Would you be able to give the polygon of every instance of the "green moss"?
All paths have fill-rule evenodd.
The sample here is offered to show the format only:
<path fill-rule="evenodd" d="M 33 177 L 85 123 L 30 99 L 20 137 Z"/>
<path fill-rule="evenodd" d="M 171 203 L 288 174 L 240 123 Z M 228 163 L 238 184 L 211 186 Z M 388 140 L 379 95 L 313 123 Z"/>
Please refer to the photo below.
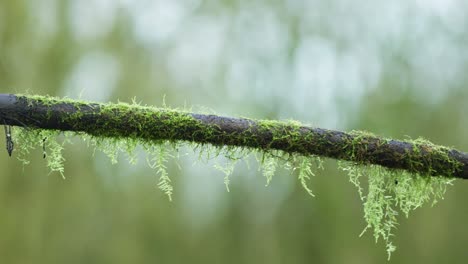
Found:
<path fill-rule="evenodd" d="M 413 146 L 412 150 L 406 153 L 407 159 L 411 166 L 412 171 L 419 172 L 423 172 L 429 175 L 434 175 L 435 170 L 442 175 L 451 175 L 463 165 L 449 156 L 450 149 L 445 147 L 436 145 L 429 141 L 423 138 L 418 138 L 414 140 L 409 139 L 405 141 L 412 144 Z M 412 158 L 416 156 L 424 156 L 424 159 L 414 160 L 416 159 Z M 448 163 L 451 166 L 447 166 Z"/>

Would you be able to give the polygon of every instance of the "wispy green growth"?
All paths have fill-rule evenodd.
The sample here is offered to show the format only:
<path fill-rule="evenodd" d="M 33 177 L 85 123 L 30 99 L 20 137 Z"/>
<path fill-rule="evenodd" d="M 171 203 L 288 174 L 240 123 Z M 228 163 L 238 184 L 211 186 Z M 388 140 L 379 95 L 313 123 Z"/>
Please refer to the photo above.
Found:
<path fill-rule="evenodd" d="M 380 237 L 385 241 L 389 258 L 396 248 L 392 242 L 393 232 L 397 225 L 398 210 L 408 217 L 410 212 L 428 202 L 434 204 L 437 200 L 442 199 L 447 187 L 454 181 L 450 178 L 430 176 L 430 169 L 426 175 L 399 170 L 391 170 L 377 165 L 359 164 L 348 162 L 340 162 L 339 167 L 348 173 L 350 182 L 357 187 L 359 195 L 364 204 L 364 218 L 368 224 L 360 235 L 365 233 L 368 229 L 372 229 L 376 243 Z M 119 154 L 124 153 L 132 164 L 136 164 L 135 148 L 140 144 L 147 153 L 147 162 L 150 167 L 155 170 L 159 178 L 157 185 L 172 201 L 173 187 L 167 169 L 168 158 L 174 158 L 171 150 L 178 149 L 179 145 L 169 141 L 149 141 L 136 138 L 107 137 L 91 136 L 83 133 L 65 132 L 19 127 L 14 129 L 14 137 L 18 159 L 25 164 L 29 163 L 27 158 L 31 150 L 41 146 L 46 150 L 47 160 L 47 165 L 52 172 L 59 172 L 64 178 L 64 172 L 62 150 L 69 137 L 75 135 L 82 137 L 90 145 L 106 154 L 112 163 L 118 163 Z M 200 160 L 208 160 L 220 156 L 225 156 L 225 165 L 217 164 L 213 166 L 224 174 L 224 182 L 229 192 L 230 177 L 233 173 L 236 163 L 240 160 L 246 160 L 247 155 L 256 154 L 263 175 L 266 179 L 266 186 L 271 182 L 279 164 L 284 164 L 284 167 L 292 172 L 297 171 L 297 176 L 301 185 L 309 195 L 314 196 L 308 182 L 317 169 L 323 169 L 323 163 L 320 157 L 312 155 L 308 156 L 292 154 L 276 150 L 256 150 L 238 147 L 216 146 L 208 144 L 201 144 L 187 143 L 199 153 Z M 427 146 L 425 151 L 438 151 L 432 143 L 422 139 L 412 141 Z M 416 147 L 406 155 L 412 156 L 422 150 Z M 368 179 L 367 187 L 362 187 L 362 179 Z M 361 140 L 357 136 L 355 141 Z"/>
<path fill-rule="evenodd" d="M 224 174 L 224 183 L 227 191 L 230 192 L 229 186 L 230 182 L 230 176 L 231 176 L 233 172 L 238 159 L 226 159 L 226 164 L 224 165 L 216 164 L 215 163 L 214 168 L 220 171 Z"/>
<path fill-rule="evenodd" d="M 241 160 L 248 161 L 247 156 L 255 154 L 268 186 L 280 165 L 297 174 L 298 181 L 309 195 L 314 196 L 308 182 L 318 169 L 323 169 L 322 161 L 317 155 L 343 160 L 349 160 L 353 162 L 341 162 L 339 166 L 348 173 L 350 182 L 356 186 L 364 207 L 364 218 L 367 223 L 363 233 L 370 228 L 377 242 L 380 237 L 385 241 L 389 258 L 396 247 L 392 244 L 393 232 L 397 225 L 397 218 L 399 211 L 408 217 L 410 212 L 428 202 L 434 203 L 443 197 L 447 187 L 453 181 L 450 177 L 454 175 L 460 178 L 466 178 L 462 152 L 433 144 L 425 139 L 399 141 L 376 136 L 371 133 L 362 131 L 343 132 L 309 127 L 295 121 L 254 120 L 248 119 L 224 118 L 219 116 L 194 114 L 186 111 L 137 105 L 135 99 L 133 104 L 92 104 L 80 101 L 39 96 L 26 96 L 20 100 L 26 100 L 31 108 L 37 107 L 44 110 L 36 116 L 34 110 L 25 122 L 30 122 L 31 128 L 15 128 L 13 134 L 18 157 L 24 164 L 28 163 L 27 156 L 32 148 L 43 146 L 47 153 L 47 165 L 52 172 L 58 172 L 63 176 L 63 145 L 69 136 L 77 135 L 108 156 L 112 163 L 118 163 L 120 153 L 126 154 L 130 163 L 136 163 L 135 148 L 140 145 L 147 153 L 147 162 L 158 174 L 158 187 L 172 200 L 173 189 L 167 169 L 167 163 L 181 144 L 187 145 L 199 154 L 199 159 L 206 161 L 224 155 L 226 164 L 216 164 L 215 168 L 223 173 L 227 192 L 236 163 Z M 65 130 L 82 131 L 64 133 L 54 130 L 36 129 L 33 121 L 42 119 L 47 122 L 51 120 L 65 126 Z M 52 112 L 53 105 L 64 104 L 73 111 L 61 111 L 61 107 Z M 361 185 L 367 178 L 367 186 Z M 386 167 L 369 164 L 380 164 Z M 391 169 L 401 168 L 406 170 Z"/>
<path fill-rule="evenodd" d="M 156 170 L 157 175 L 159 175 L 159 178 L 157 186 L 167 195 L 170 201 L 172 201 L 173 188 L 171 184 L 171 180 L 169 177 L 167 170 L 167 166 L 168 158 L 173 157 L 170 153 L 168 144 L 164 144 L 159 146 L 155 146 L 145 147 L 146 150 L 149 151 L 149 155 L 147 158 L 147 162 L 150 167 L 151 168 Z"/>
<path fill-rule="evenodd" d="M 310 196 L 315 197 L 312 191 L 308 185 L 308 181 L 310 181 L 311 177 L 315 176 L 315 171 L 318 169 L 323 169 L 323 162 L 320 157 L 314 156 L 298 156 L 292 155 L 287 159 L 285 164 L 285 168 L 291 171 L 291 172 L 298 171 L 298 179 L 300 183 L 303 188 Z M 314 162 L 316 168 L 314 168 Z"/>
<path fill-rule="evenodd" d="M 308 159 L 304 158 L 300 164 L 299 169 L 298 179 L 299 179 L 302 186 L 308 193 L 310 195 L 314 197 L 316 197 L 315 196 L 310 188 L 308 187 L 307 182 L 311 178 L 309 177 L 314 176 L 316 175 L 312 172 L 311 165 L 310 161 Z"/>
<path fill-rule="evenodd" d="M 313 163 L 316 162 L 318 168 L 323 168 L 322 162 L 320 158 L 318 157 L 313 156 L 309 157 L 301 157 L 301 161 L 299 161 L 299 165 L 298 168 L 299 172 L 298 174 L 298 178 L 302 186 L 307 192 L 307 193 L 313 197 L 315 197 L 315 196 L 312 191 L 309 187 L 307 181 L 309 181 L 311 176 L 312 177 L 316 175 L 315 174 L 312 168 Z"/>
<path fill-rule="evenodd" d="M 50 168 L 51 172 L 59 172 L 63 179 L 65 178 L 64 173 L 64 162 L 65 160 L 62 154 L 63 146 L 67 142 L 66 136 L 61 144 L 53 138 L 57 136 L 52 133 L 40 133 L 43 138 L 43 144 L 45 144 L 45 152 L 44 154 L 46 158 L 47 162 L 47 166 Z M 50 137 L 53 140 L 49 140 Z"/>
<path fill-rule="evenodd" d="M 389 260 L 392 252 L 397 248 L 392 244 L 393 231 L 398 224 L 397 221 L 398 211 L 401 211 L 407 218 L 410 212 L 428 202 L 435 204 L 438 200 L 442 199 L 448 185 L 452 185 L 453 179 L 442 177 L 431 177 L 427 175 L 411 174 L 405 171 L 395 170 L 389 170 L 377 165 L 362 165 L 350 163 L 341 163 L 340 168 L 348 173 L 350 180 L 357 188 L 361 199 L 364 203 L 364 215 L 367 225 L 361 234 L 362 235 L 369 229 L 373 229 L 373 233 L 376 243 L 380 237 L 385 241 Z M 368 180 L 367 194 L 365 195 L 362 187 L 360 181 L 363 177 Z"/>
<path fill-rule="evenodd" d="M 257 159 L 260 165 L 259 167 L 262 171 L 263 176 L 266 178 L 266 185 L 264 186 L 268 186 L 272 180 L 273 177 L 276 171 L 278 164 L 278 158 L 276 157 L 272 154 L 267 152 L 263 152 L 261 156 L 261 159 Z"/>
<path fill-rule="evenodd" d="M 51 173 L 54 172 L 58 172 L 64 179 L 64 162 L 65 160 L 62 154 L 63 146 L 67 141 L 64 136 L 61 143 L 56 138 L 63 133 L 61 131 L 51 130 L 41 130 L 16 127 L 12 130 L 14 131 L 13 139 L 16 143 L 17 158 L 25 165 L 29 164 L 29 159 L 28 161 L 30 151 L 39 147 L 44 147 L 48 167 Z"/>
<path fill-rule="evenodd" d="M 237 163 L 242 160 L 247 161 L 246 157 L 253 153 L 254 151 L 249 149 L 237 147 L 227 146 L 217 147 L 211 146 L 211 147 L 202 152 L 206 152 L 208 157 L 225 157 L 225 164 L 223 165 L 219 163 L 215 164 L 213 167 L 224 174 L 224 183 L 228 192 L 230 191 L 229 184 L 230 186 L 230 178 L 234 171 L 234 169 Z M 212 152 L 212 155 L 207 153 Z"/>
<path fill-rule="evenodd" d="M 110 160 L 112 164 L 117 164 L 119 155 L 123 153 L 127 156 L 129 163 L 134 164 L 137 162 L 135 154 L 135 150 L 139 143 L 138 139 L 128 138 L 109 138 L 83 135 L 83 139 L 88 142 L 88 146 L 90 145 L 94 147 L 94 151 L 98 150 L 104 153 Z"/>

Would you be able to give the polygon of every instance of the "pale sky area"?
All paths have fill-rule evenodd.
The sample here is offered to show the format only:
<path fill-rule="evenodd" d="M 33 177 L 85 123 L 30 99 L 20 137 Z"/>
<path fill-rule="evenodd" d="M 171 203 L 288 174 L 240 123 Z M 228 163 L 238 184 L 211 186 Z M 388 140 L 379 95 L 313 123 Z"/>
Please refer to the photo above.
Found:
<path fill-rule="evenodd" d="M 468 59 L 463 45 L 453 39 L 465 28 L 466 22 L 465 12 L 460 7 L 463 3 L 457 0 L 407 1 L 362 1 L 358 4 L 347 1 L 286 1 L 282 9 L 275 9 L 261 1 L 241 3 L 249 7 L 230 10 L 221 8 L 212 12 L 195 12 L 201 1 L 193 0 L 178 1 L 166 0 L 149 1 L 139 0 L 131 1 L 91 0 L 87 1 L 69 1 L 69 24 L 77 41 L 92 42 L 110 31 L 118 13 L 122 12 L 130 15 L 133 36 L 150 51 L 155 49 L 155 60 L 162 51 L 166 56 L 167 69 L 175 85 L 184 95 L 189 96 L 191 91 L 198 93 L 220 91 L 232 98 L 233 102 L 247 98 L 259 105 L 270 102 L 272 98 L 279 98 L 288 110 L 283 117 L 319 121 L 324 126 L 336 129 L 347 125 L 339 113 L 344 110 L 339 106 L 344 99 L 352 109 L 357 107 L 363 95 L 372 90 L 380 80 L 382 60 L 395 52 L 406 52 L 417 82 L 412 93 L 426 93 L 425 102 L 436 103 L 443 99 L 463 73 L 458 70 Z M 70 80 L 64 84 L 64 93 L 72 97 L 82 93 L 87 99 L 104 100 L 115 86 L 119 62 L 97 50 L 81 58 L 70 74 Z M 39 25 L 41 29 L 52 34 L 55 26 L 54 13 L 56 1 L 47 0 L 36 6 L 40 9 Z M 290 46 L 293 36 L 289 21 L 284 19 L 284 14 L 297 17 L 299 40 L 297 47 Z M 220 88 L 218 76 L 222 67 L 224 74 L 224 85 Z M 88 83 L 88 79 L 98 79 L 99 89 Z M 284 88 L 288 90 L 290 96 L 283 97 Z M 325 111 L 327 115 L 326 120 L 319 120 Z M 75 91 L 74 89 L 89 89 L 89 91 Z M 327 34 L 316 34 L 322 30 Z M 402 86 L 394 89 L 406 89 Z M 313 114 L 310 105 L 314 105 Z"/>

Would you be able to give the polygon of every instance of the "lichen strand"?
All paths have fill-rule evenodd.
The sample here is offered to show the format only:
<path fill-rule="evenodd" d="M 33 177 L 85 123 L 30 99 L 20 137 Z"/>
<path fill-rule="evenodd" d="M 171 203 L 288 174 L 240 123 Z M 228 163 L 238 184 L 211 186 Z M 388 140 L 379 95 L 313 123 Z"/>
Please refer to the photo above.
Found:
<path fill-rule="evenodd" d="M 216 164 L 215 163 L 214 168 L 220 171 L 224 174 L 224 182 L 227 192 L 230 192 L 230 187 L 229 189 L 230 182 L 230 178 L 233 173 L 235 166 L 238 161 L 238 159 L 227 159 L 225 163 L 226 164 Z"/>
<path fill-rule="evenodd" d="M 62 142 L 59 142 L 57 138 L 61 133 L 61 131 L 51 130 L 43 130 L 15 127 L 13 136 L 17 147 L 17 158 L 25 165 L 29 164 L 28 158 L 30 151 L 40 146 L 43 148 L 44 152 L 43 154 L 46 159 L 50 172 L 58 172 L 64 179 L 64 162 L 65 160 L 62 154 L 63 146 L 67 141 L 66 137 L 62 137 Z"/>
<path fill-rule="evenodd" d="M 372 229 L 376 242 L 381 238 L 385 241 L 389 260 L 392 252 L 397 248 L 392 243 L 393 231 L 397 224 L 398 208 L 407 218 L 410 212 L 428 202 L 435 204 L 438 200 L 442 199 L 448 185 L 451 185 L 454 179 L 443 177 L 432 177 L 428 175 L 415 174 L 399 170 L 390 170 L 377 165 L 363 165 L 347 162 L 340 162 L 340 168 L 348 173 L 350 180 L 357 188 L 361 199 L 364 203 L 364 218 L 367 224 L 361 235 L 368 229 Z M 364 194 L 364 190 L 360 181 L 364 175 L 368 182 L 367 194 Z"/>
<path fill-rule="evenodd" d="M 168 197 L 171 202 L 172 200 L 173 188 L 171 182 L 171 180 L 167 171 L 167 165 L 168 159 L 173 157 L 170 152 L 169 143 L 160 145 L 152 146 L 146 145 L 144 148 L 149 154 L 147 158 L 147 162 L 150 168 L 154 169 L 159 176 L 159 180 L 157 184 L 160 190 L 164 192 Z"/>
<path fill-rule="evenodd" d="M 262 172 L 262 173 L 266 180 L 266 185 L 264 186 L 268 186 L 272 180 L 278 166 L 278 162 L 277 159 L 273 153 L 267 152 L 262 152 L 261 154 L 257 155 L 256 154 L 257 161 L 260 165 L 259 167 Z"/>
<path fill-rule="evenodd" d="M 298 174 L 298 178 L 301 185 L 307 192 L 307 193 L 313 197 L 315 197 L 315 196 L 312 191 L 308 186 L 307 182 L 311 179 L 309 178 L 316 175 L 313 169 L 313 164 L 316 163 L 317 168 L 322 169 L 323 169 L 323 163 L 319 156 L 304 156 L 300 158 L 299 165 L 297 168 L 299 170 Z"/>

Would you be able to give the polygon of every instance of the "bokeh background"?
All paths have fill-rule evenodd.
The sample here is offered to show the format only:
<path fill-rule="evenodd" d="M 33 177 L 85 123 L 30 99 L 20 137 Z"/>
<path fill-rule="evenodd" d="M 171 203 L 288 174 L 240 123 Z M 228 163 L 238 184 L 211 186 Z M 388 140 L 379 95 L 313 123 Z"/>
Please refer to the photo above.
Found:
<path fill-rule="evenodd" d="M 294 119 L 320 127 L 345 130 L 360 129 L 395 138 L 424 137 L 436 143 L 468 151 L 468 6 L 464 0 L 324 1 L 293 0 L 219 1 L 187 0 L 41 0 L 1 0 L 0 6 L 0 93 L 25 93 L 60 96 L 107 102 L 136 100 L 144 104 L 161 106 L 164 95 L 166 104 L 173 107 L 185 107 L 227 115 L 267 119 Z M 9 158 L 6 151 L 0 151 L 0 263 L 385 263 L 387 258 L 383 242 L 375 244 L 371 233 L 358 237 L 365 225 L 362 208 L 357 192 L 333 161 L 326 160 L 326 168 L 310 181 L 316 198 L 309 197 L 290 173 L 279 170 L 268 188 L 255 163 L 237 165 L 231 180 L 231 192 L 226 192 L 221 172 L 212 167 L 225 161 L 222 157 L 205 162 L 197 162 L 197 153 L 183 148 L 180 159 L 170 161 L 169 170 L 175 189 L 172 203 L 156 188 L 157 176 L 142 159 L 136 166 L 129 165 L 124 156 L 115 166 L 104 155 L 89 148 L 78 139 L 65 150 L 65 180 L 58 174 L 49 174 L 40 149 L 30 155 L 31 164 L 24 167 L 14 158 Z M 468 256 L 468 181 L 457 180 L 439 204 L 418 209 L 407 219 L 401 216 L 394 241 L 398 248 L 391 259 L 391 263 L 466 263 Z"/>

